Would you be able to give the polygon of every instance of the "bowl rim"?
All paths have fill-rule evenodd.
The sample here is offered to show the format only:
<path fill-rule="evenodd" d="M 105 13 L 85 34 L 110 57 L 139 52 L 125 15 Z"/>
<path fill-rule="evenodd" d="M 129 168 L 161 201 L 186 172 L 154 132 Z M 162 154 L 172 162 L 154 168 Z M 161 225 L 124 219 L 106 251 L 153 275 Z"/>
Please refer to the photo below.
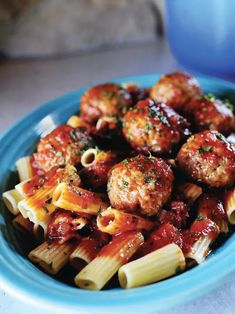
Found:
<path fill-rule="evenodd" d="M 102 311 L 107 312 L 111 309 L 120 313 L 120 309 L 128 309 L 137 312 L 142 309 L 146 309 L 146 304 L 151 311 L 151 305 L 156 310 L 166 309 L 197 297 L 211 290 L 230 278 L 235 272 L 235 264 L 233 267 L 233 263 L 235 256 L 235 235 L 231 236 L 221 248 L 217 249 L 215 254 L 213 254 L 202 264 L 179 275 L 154 284 L 139 288 L 126 290 L 116 289 L 100 291 L 89 291 L 67 286 L 59 282 L 40 271 L 31 263 L 7 246 L 1 232 L 0 237 L 0 246 L 3 250 L 3 254 L 0 257 L 0 264 L 1 272 L 0 277 L 3 288 L 18 299 L 23 300 L 35 305 L 54 309 L 55 305 L 63 309 L 86 311 L 93 311 L 93 313 Z M 29 131 L 33 132 L 32 127 L 46 116 L 53 113 L 56 106 L 65 102 L 72 102 L 74 107 L 75 99 L 79 103 L 78 98 L 89 86 L 68 93 L 52 100 L 37 108 L 16 122 L 0 136 L 0 162 L 4 152 L 14 139 L 18 133 L 27 128 L 29 120 L 32 124 Z M 122 82 L 135 81 L 141 85 L 148 86 L 148 82 L 154 83 L 163 74 L 159 73 L 152 74 L 129 76 L 112 79 L 112 82 Z M 223 88 L 235 91 L 235 84 L 224 80 L 207 76 L 195 76 L 199 81 L 203 90 L 203 85 L 214 86 L 218 88 Z M 4 179 L 5 174 L 9 171 L 9 162 L 8 167 L 4 171 L 0 170 L 0 179 Z M 17 255 L 21 262 L 19 265 L 14 264 L 14 257 Z M 20 266 L 21 273 L 18 273 L 14 267 Z M 2 214 L 0 211 L 0 223 L 4 222 L 2 218 Z M 39 293 L 37 289 L 43 288 L 45 289 Z M 65 293 L 67 294 L 65 298 L 60 297 Z M 30 272 L 24 270 L 25 265 Z"/>

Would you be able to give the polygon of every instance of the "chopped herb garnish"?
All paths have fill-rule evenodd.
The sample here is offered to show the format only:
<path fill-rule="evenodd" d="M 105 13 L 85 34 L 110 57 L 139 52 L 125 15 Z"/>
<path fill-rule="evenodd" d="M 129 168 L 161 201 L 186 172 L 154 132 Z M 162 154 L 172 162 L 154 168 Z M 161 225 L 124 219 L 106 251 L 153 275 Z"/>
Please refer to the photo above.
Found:
<path fill-rule="evenodd" d="M 194 140 L 195 136 L 193 135 L 189 137 L 188 141 L 190 141 Z"/>
<path fill-rule="evenodd" d="M 61 157 L 62 155 L 62 151 L 58 151 L 56 154 L 56 156 Z"/>
<path fill-rule="evenodd" d="M 223 141 L 224 139 L 223 135 L 220 133 L 219 133 L 216 135 L 217 139 L 218 139 Z"/>
<path fill-rule="evenodd" d="M 129 128 L 128 132 L 128 136 L 129 134 L 131 137 L 132 133 L 132 132 Z"/>
<path fill-rule="evenodd" d="M 215 101 L 216 99 L 215 95 L 211 93 L 207 93 L 209 94 L 205 94 L 203 97 L 203 99 L 211 101 Z"/>
<path fill-rule="evenodd" d="M 210 152 L 212 148 L 211 146 L 204 146 L 206 147 L 201 147 L 198 149 L 199 153 L 208 152 Z"/>
<path fill-rule="evenodd" d="M 155 181 L 155 178 L 150 176 L 146 177 L 144 179 L 145 184 L 146 183 L 150 183 Z"/>
<path fill-rule="evenodd" d="M 111 100 L 115 95 L 116 94 L 112 91 L 110 91 L 102 90 L 102 94 L 107 97 L 108 100 Z"/>
<path fill-rule="evenodd" d="M 128 159 L 125 159 L 121 162 L 125 165 L 128 164 L 129 160 L 128 162 Z"/>
<path fill-rule="evenodd" d="M 198 215 L 196 219 L 198 221 L 203 221 L 204 220 L 204 216 L 202 215 Z"/>
<path fill-rule="evenodd" d="M 146 122 L 146 127 L 148 131 L 153 129 L 153 125 L 149 122 Z"/>

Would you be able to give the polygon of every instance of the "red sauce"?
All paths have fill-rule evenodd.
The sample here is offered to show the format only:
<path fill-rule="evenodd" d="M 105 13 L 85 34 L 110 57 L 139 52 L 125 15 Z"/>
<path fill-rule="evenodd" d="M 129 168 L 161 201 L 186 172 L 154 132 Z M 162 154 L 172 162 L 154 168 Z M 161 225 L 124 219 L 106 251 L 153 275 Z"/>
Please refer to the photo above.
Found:
<path fill-rule="evenodd" d="M 61 209 L 57 209 L 56 211 L 52 213 L 48 226 L 46 238 L 49 241 L 56 241 L 61 244 L 68 240 L 72 238 L 79 238 L 77 231 L 79 229 L 80 223 L 77 219 L 80 218 L 87 219 L 87 216 L 80 215 L 80 214 L 65 210 Z"/>
<path fill-rule="evenodd" d="M 214 222 L 209 219 L 206 218 L 202 220 L 197 220 L 191 225 L 190 229 L 182 232 L 183 244 L 183 252 L 186 253 L 190 252 L 193 245 L 201 236 L 208 236 L 213 242 L 219 234 L 219 230 L 217 226 Z"/>
<path fill-rule="evenodd" d="M 182 247 L 182 240 L 181 235 L 178 229 L 171 224 L 169 223 L 165 223 L 151 233 L 147 241 L 146 241 L 141 249 L 140 255 L 143 256 L 149 253 L 167 245 L 171 243 L 175 243 L 176 244 L 180 247 Z"/>
<path fill-rule="evenodd" d="M 111 238 L 111 236 L 110 235 L 99 230 L 96 223 L 96 220 L 93 220 L 91 226 L 91 235 L 90 233 L 91 238 L 95 239 L 100 247 L 102 247 L 110 242 Z"/>
<path fill-rule="evenodd" d="M 99 256 L 111 257 L 115 256 L 119 261 L 122 264 L 126 263 L 136 251 L 140 246 L 143 242 L 143 238 L 141 237 L 141 233 L 134 231 L 130 231 L 119 234 L 113 237 L 112 241 L 102 248 L 98 255 Z"/>
<path fill-rule="evenodd" d="M 22 186 L 23 193 L 28 197 L 29 197 L 35 194 L 37 190 L 44 186 L 45 189 L 47 189 L 55 185 L 56 180 L 61 177 L 61 170 L 56 168 L 54 168 L 48 172 L 41 175 L 36 175 L 33 177 L 27 182 Z"/>
<path fill-rule="evenodd" d="M 102 202 L 101 196 L 100 195 L 93 192 L 91 192 L 81 188 L 77 188 L 70 186 L 69 197 L 71 203 L 75 203 L 80 205 L 81 207 L 85 209 L 89 207 L 92 204 L 98 204 Z"/>
<path fill-rule="evenodd" d="M 221 199 L 220 195 L 216 194 L 204 194 L 200 199 L 199 203 L 199 207 L 198 214 L 210 219 L 216 223 L 219 226 L 222 220 L 227 220 L 227 215 L 224 209 Z"/>
<path fill-rule="evenodd" d="M 185 227 L 186 223 L 187 217 L 189 217 L 189 210 L 187 206 L 184 202 L 180 201 L 172 201 L 170 205 L 170 210 L 166 211 L 167 210 L 162 210 L 159 215 L 158 219 L 161 225 L 168 222 L 173 225 L 179 229 Z"/>

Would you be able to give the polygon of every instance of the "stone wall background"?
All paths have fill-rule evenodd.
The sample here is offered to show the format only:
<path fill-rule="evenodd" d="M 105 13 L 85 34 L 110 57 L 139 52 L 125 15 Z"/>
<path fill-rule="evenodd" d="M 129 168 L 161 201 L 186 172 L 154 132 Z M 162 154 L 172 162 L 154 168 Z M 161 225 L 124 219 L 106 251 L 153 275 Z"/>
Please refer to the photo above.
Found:
<path fill-rule="evenodd" d="M 4 56 L 12 58 L 19 57 L 39 57 L 70 54 L 102 47 L 122 45 L 143 42 L 156 41 L 162 34 L 162 30 L 163 26 L 162 19 L 164 9 L 163 0 L 0 0 L 0 53 Z"/>

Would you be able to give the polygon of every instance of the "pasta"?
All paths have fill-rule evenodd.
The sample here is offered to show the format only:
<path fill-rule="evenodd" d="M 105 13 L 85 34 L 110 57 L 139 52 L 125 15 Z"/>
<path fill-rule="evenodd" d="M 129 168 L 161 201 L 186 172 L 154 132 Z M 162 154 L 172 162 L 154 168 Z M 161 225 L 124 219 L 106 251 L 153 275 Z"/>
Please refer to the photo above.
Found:
<path fill-rule="evenodd" d="M 131 232 L 129 233 L 125 233 L 115 237 L 112 242 L 111 242 L 100 251 L 96 258 L 87 265 L 75 278 L 75 283 L 76 285 L 85 289 L 96 290 L 102 289 L 105 284 L 110 280 L 117 271 L 121 265 L 125 264 L 137 250 L 144 241 L 142 234 L 138 232 Z M 99 272 L 96 271 L 99 270 Z"/>
<path fill-rule="evenodd" d="M 12 190 L 7 191 L 3 193 L 2 198 L 6 206 L 10 212 L 14 215 L 18 215 L 19 211 L 18 205 L 19 203 L 23 198 L 20 194 L 16 189 L 12 189 Z"/>
<path fill-rule="evenodd" d="M 126 288 L 133 288 L 153 283 L 174 275 L 184 270 L 185 266 L 185 260 L 184 255 L 181 249 L 175 244 L 169 244 L 165 246 L 136 260 L 126 264 L 119 268 L 118 274 L 119 280 L 121 287 Z"/>
<path fill-rule="evenodd" d="M 196 263 L 201 264 L 205 259 L 208 254 L 210 245 L 213 243 L 219 234 L 219 229 L 217 225 L 212 221 L 209 219 L 201 219 L 199 215 L 200 220 L 198 220 L 194 221 L 194 222 L 190 228 L 188 236 L 190 236 L 190 245 L 185 251 L 185 256 L 187 259 L 194 260 Z"/>
<path fill-rule="evenodd" d="M 47 272 L 51 274 L 55 274 L 58 273 L 69 260 L 69 258 L 74 249 L 76 245 L 77 244 L 73 243 L 67 242 L 63 244 L 59 244 L 55 243 L 49 244 L 46 241 L 39 246 L 30 252 L 28 256 L 30 260 L 38 264 Z"/>
<path fill-rule="evenodd" d="M 29 179 L 32 178 L 33 174 L 31 163 L 31 158 L 33 158 L 29 156 L 25 156 L 17 160 L 16 165 L 16 167 L 18 172 L 19 178 L 21 182 Z"/>
<path fill-rule="evenodd" d="M 20 214 L 14 218 L 12 222 L 13 226 L 20 231 L 26 233 L 33 234 L 33 231 L 34 225 L 29 219 L 25 218 Z"/>
<path fill-rule="evenodd" d="M 84 123 L 84 119 L 83 121 L 79 116 L 74 115 L 72 116 L 71 116 L 67 122 L 67 126 L 68 125 L 74 128 L 82 127 L 86 127 L 86 123 Z"/>
<path fill-rule="evenodd" d="M 92 261 L 97 255 L 100 249 L 98 243 L 95 239 L 89 238 L 83 238 L 76 248 L 70 256 L 70 263 L 78 270 L 80 270 Z"/>
<path fill-rule="evenodd" d="M 68 271 L 69 280 L 78 288 L 92 290 L 100 290 L 111 285 L 114 280 L 124 289 L 134 288 L 154 283 L 177 274 L 197 264 L 201 264 L 214 249 L 232 233 L 231 225 L 235 224 L 235 146 L 227 140 L 234 132 L 235 118 L 233 113 L 222 100 L 203 94 L 197 81 L 188 74 L 176 72 L 164 76 L 152 87 L 144 88 L 132 83 L 126 84 L 106 83 L 91 87 L 81 97 L 79 114 L 74 113 L 65 123 L 43 133 L 32 156 L 21 157 L 16 162 L 19 182 L 3 193 L 2 198 L 14 226 L 20 232 L 19 236 L 28 237 L 31 246 L 27 249 L 29 259 L 48 274 L 56 275 L 68 264 L 58 277 Z"/>
<path fill-rule="evenodd" d="M 53 194 L 52 203 L 55 206 L 65 209 L 70 210 L 72 207 L 74 212 L 85 213 L 93 215 L 96 215 L 99 211 L 108 207 L 107 203 L 105 203 L 100 195 L 83 189 L 78 187 L 72 187 L 65 183 L 60 183 L 56 188 Z"/>
<path fill-rule="evenodd" d="M 86 150 L 83 154 L 81 158 L 81 162 L 82 166 L 86 168 L 87 167 L 88 167 L 95 161 L 97 154 L 97 150 L 93 148 L 89 148 L 91 149 Z"/>
<path fill-rule="evenodd" d="M 138 231 L 148 230 L 152 229 L 153 225 L 154 224 L 150 221 L 141 217 L 123 212 L 117 210 L 112 208 L 108 208 L 107 210 L 101 212 L 97 217 L 97 225 L 100 230 L 109 234 L 114 235 L 119 233 L 122 232 L 134 230 L 140 230 Z"/>
<path fill-rule="evenodd" d="M 225 194 L 225 201 L 224 199 L 225 204 L 225 208 L 228 218 L 228 219 L 231 224 L 235 224 L 235 188 L 234 188 L 230 190 Z"/>

